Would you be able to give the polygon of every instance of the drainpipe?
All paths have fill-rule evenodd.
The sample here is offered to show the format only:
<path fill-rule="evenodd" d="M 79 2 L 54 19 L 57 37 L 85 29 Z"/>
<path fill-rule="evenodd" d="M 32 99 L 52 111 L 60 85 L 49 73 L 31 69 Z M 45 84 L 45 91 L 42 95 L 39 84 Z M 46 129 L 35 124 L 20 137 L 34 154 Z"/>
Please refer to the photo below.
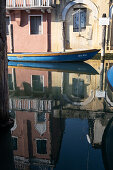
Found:
<path fill-rule="evenodd" d="M 10 30 L 9 28 L 10 32 L 10 43 L 11 53 L 14 53 L 14 45 L 13 32 L 13 24 L 10 24 Z"/>
<path fill-rule="evenodd" d="M 101 59 L 100 72 L 100 90 L 103 90 L 103 80 L 104 68 L 104 64 L 105 50 L 106 36 L 106 25 L 102 25 L 102 40 L 101 53 Z M 106 17 L 106 14 L 103 14 L 102 18 L 103 16 L 103 18 Z"/>
<path fill-rule="evenodd" d="M 62 51 L 65 52 L 65 21 L 62 21 Z"/>
<path fill-rule="evenodd" d="M 105 50 L 106 36 L 106 25 L 102 25 L 102 40 L 101 53 L 101 62 L 103 62 L 105 54 Z M 104 15 L 101 17 L 105 18 L 106 16 L 106 14 L 102 14 Z"/>

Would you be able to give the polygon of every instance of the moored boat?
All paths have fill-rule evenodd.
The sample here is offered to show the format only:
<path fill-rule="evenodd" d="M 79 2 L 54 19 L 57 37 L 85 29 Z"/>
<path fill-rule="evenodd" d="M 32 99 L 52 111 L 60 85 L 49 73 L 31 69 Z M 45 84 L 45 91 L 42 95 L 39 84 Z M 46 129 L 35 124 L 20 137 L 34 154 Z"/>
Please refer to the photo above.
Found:
<path fill-rule="evenodd" d="M 80 61 L 84 61 L 90 59 L 100 51 L 101 50 L 95 49 L 91 49 L 93 50 L 85 50 L 70 52 L 58 52 L 52 53 L 54 52 L 42 53 L 9 53 L 7 54 L 9 62 L 10 61 L 16 61 L 33 62 L 67 62 Z"/>
<path fill-rule="evenodd" d="M 106 76 L 108 84 L 111 90 L 113 91 L 113 65 L 112 68 L 111 66 L 107 72 Z"/>

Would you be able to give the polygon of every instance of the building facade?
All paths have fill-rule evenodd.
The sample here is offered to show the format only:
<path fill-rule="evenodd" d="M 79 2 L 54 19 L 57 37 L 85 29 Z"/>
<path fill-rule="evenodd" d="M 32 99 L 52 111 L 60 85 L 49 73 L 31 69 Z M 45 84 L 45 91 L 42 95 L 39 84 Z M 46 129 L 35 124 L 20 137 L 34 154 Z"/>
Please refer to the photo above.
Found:
<path fill-rule="evenodd" d="M 109 1 L 85 0 L 72 0 L 74 1 L 66 0 L 57 0 L 57 3 L 54 10 L 52 11 L 51 18 L 52 16 L 51 23 L 51 34 L 54 35 L 51 39 L 52 43 L 52 51 L 61 51 L 65 46 L 65 49 L 70 50 L 80 49 L 84 49 L 101 48 L 102 38 L 102 27 L 99 23 L 99 19 L 102 18 L 103 14 L 105 14 L 108 19 L 110 15 L 110 10 L 111 2 L 108 0 Z M 112 29 L 110 28 L 112 21 L 112 15 L 111 13 L 110 24 L 110 25 L 106 27 L 106 49 L 110 49 L 111 43 L 112 42 L 111 31 Z M 59 36 L 56 36 L 56 31 Z"/>
<path fill-rule="evenodd" d="M 106 26 L 106 50 L 112 50 L 113 42 L 113 34 L 112 27 L 113 23 L 112 19 L 113 7 L 111 0 L 98 1 L 96 0 L 56 0 L 33 0 L 29 1 L 29 0 L 25 1 L 25 0 L 20 1 L 14 0 L 7 0 L 6 5 L 7 13 L 6 11 L 7 18 L 6 16 L 7 28 L 7 42 L 8 52 L 12 51 L 11 50 L 11 40 L 10 29 L 8 29 L 9 25 L 13 23 L 14 52 L 37 52 L 60 51 L 69 50 L 86 49 L 101 48 L 102 42 L 102 27 L 99 23 L 100 18 L 102 18 L 103 14 L 106 14 L 106 17 L 109 18 L 109 25 Z"/>
<path fill-rule="evenodd" d="M 50 39 L 49 35 L 50 27 L 50 19 L 51 13 L 50 15 L 51 7 L 51 0 L 38 0 L 34 1 L 34 0 L 31 1 L 27 0 L 29 1 L 22 0 L 24 1 L 12 0 L 13 1 L 7 0 L 6 3 L 6 10 L 7 8 L 6 15 L 6 24 L 7 40 L 7 44 L 8 52 L 11 52 L 12 46 L 11 48 L 11 44 L 12 38 L 11 40 L 10 26 L 12 23 L 13 27 L 13 40 L 14 52 L 45 52 L 49 51 L 50 47 Z"/>

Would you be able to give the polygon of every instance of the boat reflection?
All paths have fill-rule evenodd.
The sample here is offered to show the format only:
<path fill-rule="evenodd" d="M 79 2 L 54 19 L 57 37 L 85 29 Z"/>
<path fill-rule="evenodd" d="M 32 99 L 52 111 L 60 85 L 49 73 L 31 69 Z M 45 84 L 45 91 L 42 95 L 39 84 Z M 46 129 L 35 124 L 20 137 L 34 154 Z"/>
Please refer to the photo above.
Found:
<path fill-rule="evenodd" d="M 90 74 L 98 74 L 98 72 L 90 65 L 84 62 L 79 62 L 63 63 L 36 63 L 30 62 L 32 63 L 28 62 L 17 62 L 9 61 L 8 64 L 8 66 L 11 66 L 21 68 L 34 68 L 38 70 L 54 71 L 71 72 L 69 73 L 73 72 L 77 73 Z"/>

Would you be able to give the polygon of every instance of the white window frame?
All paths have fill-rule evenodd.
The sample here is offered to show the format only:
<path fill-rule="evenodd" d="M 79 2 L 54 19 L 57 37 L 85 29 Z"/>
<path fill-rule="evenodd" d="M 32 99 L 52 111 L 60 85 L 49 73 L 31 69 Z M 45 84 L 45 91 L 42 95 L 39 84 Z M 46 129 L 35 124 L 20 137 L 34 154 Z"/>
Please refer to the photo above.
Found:
<path fill-rule="evenodd" d="M 6 17 L 9 17 L 9 25 L 11 25 L 11 16 L 10 15 L 6 15 Z M 8 36 L 10 35 L 10 26 L 9 28 L 9 34 L 5 34 Z"/>
<path fill-rule="evenodd" d="M 29 35 L 34 36 L 38 35 L 42 35 L 43 33 L 43 15 L 29 15 L 28 17 L 29 29 Z M 32 16 L 41 16 L 41 25 L 42 29 L 41 27 L 41 33 L 39 34 L 31 34 L 30 31 L 31 30 L 30 27 L 30 17 Z"/>
<path fill-rule="evenodd" d="M 31 75 L 31 84 L 32 92 L 37 93 L 43 93 L 44 91 L 44 75 Z M 33 86 L 32 85 L 33 81 L 32 80 L 32 76 L 42 76 L 43 78 L 43 91 L 33 91 Z"/>

